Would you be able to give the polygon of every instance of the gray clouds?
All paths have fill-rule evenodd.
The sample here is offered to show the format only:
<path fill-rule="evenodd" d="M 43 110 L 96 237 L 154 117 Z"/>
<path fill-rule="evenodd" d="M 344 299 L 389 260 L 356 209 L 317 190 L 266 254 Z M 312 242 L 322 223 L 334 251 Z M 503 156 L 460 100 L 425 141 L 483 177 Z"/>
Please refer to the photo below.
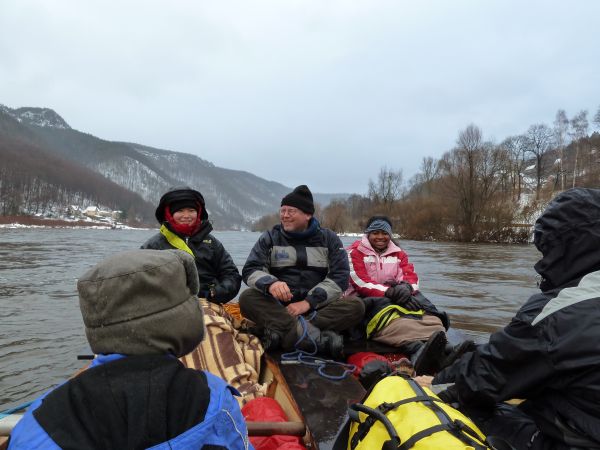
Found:
<path fill-rule="evenodd" d="M 600 3 L 545 1 L 517 2 L 440 1 L 360 1 L 288 0 L 197 2 L 122 1 L 95 2 L 26 0 L 0 3 L 0 102 L 10 107 L 43 106 L 55 109 L 72 127 L 108 140 L 122 140 L 199 155 L 219 166 L 243 170 L 292 186 L 305 183 L 318 192 L 366 192 L 368 179 L 376 177 L 381 165 L 404 170 L 406 179 L 416 173 L 424 156 L 438 157 L 453 146 L 458 132 L 470 123 L 479 125 L 487 138 L 501 139 L 525 131 L 531 123 L 552 122 L 557 109 L 564 108 L 570 116 L 585 108 L 593 113 L 600 103 L 597 18 L 600 14 Z"/>

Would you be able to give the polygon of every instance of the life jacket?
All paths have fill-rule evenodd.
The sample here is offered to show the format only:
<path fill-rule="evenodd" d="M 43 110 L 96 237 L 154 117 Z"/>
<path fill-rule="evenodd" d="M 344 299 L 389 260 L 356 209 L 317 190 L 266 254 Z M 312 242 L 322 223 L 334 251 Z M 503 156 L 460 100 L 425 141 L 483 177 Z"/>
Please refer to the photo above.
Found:
<path fill-rule="evenodd" d="M 393 449 L 404 450 L 409 449 L 482 450 L 491 449 L 484 435 L 470 419 L 438 398 L 430 389 L 421 387 L 415 380 L 398 373 L 394 373 L 378 382 L 367 394 L 362 403 L 357 403 L 350 406 L 350 424 L 347 450 L 389 450 Z"/>

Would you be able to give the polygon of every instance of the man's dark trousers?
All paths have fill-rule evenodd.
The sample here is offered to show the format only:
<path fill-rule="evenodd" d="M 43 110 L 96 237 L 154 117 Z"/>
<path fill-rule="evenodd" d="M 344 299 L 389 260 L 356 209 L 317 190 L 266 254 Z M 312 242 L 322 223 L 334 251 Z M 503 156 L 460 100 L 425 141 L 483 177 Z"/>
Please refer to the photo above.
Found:
<path fill-rule="evenodd" d="M 288 313 L 283 303 L 270 296 L 266 296 L 255 289 L 248 288 L 240 296 L 239 302 L 242 314 L 256 324 L 258 329 L 268 328 L 278 333 L 282 338 L 282 347 L 287 350 L 292 349 L 298 337 L 298 319 Z M 361 322 L 364 314 L 364 303 L 356 297 L 346 297 L 331 302 L 316 310 L 316 314 L 310 312 L 305 314 L 305 318 L 311 318 L 310 323 L 321 330 L 332 330 L 338 332 L 348 329 Z"/>

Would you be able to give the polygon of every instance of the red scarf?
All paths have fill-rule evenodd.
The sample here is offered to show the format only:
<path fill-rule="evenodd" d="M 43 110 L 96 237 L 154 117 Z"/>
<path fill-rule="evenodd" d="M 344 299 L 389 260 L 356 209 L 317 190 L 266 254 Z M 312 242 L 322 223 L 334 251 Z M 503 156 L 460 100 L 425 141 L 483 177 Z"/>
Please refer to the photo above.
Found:
<path fill-rule="evenodd" d="M 202 211 L 201 205 L 197 203 L 197 217 L 195 222 L 191 224 L 177 224 L 173 218 L 172 214 L 171 214 L 169 205 L 165 205 L 165 218 L 169 225 L 172 231 L 178 234 L 189 237 L 195 235 L 200 229 L 202 225 L 201 215 Z"/>

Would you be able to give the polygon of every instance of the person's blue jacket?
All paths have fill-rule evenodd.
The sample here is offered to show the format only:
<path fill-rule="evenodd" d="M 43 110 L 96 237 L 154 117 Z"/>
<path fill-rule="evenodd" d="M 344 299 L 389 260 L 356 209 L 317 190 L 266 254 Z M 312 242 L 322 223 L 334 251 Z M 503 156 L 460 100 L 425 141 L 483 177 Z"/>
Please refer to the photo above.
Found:
<path fill-rule="evenodd" d="M 86 371 L 45 394 L 34 402 L 13 430 L 9 443 L 9 450 L 78 448 L 177 449 L 203 448 L 220 449 L 253 449 L 247 438 L 247 430 L 237 402 L 233 397 L 234 389 L 212 374 L 185 368 L 177 359 L 167 356 L 141 356 L 129 357 L 113 354 L 99 356 Z"/>

